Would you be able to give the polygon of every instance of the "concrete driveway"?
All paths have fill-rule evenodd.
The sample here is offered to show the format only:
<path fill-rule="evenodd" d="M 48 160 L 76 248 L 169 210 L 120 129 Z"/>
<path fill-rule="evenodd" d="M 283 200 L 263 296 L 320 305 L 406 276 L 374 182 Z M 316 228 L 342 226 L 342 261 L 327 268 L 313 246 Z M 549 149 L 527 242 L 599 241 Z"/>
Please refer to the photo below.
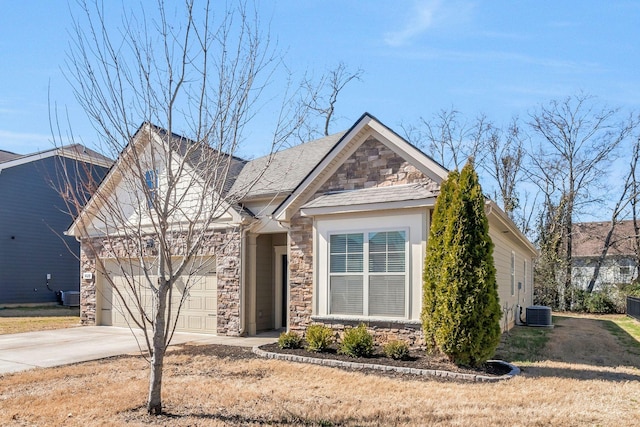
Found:
<path fill-rule="evenodd" d="M 40 367 L 45 368 L 104 358 L 124 354 L 139 353 L 138 339 L 141 346 L 145 347 L 141 332 L 136 331 L 135 337 L 131 330 L 124 328 L 101 326 L 87 326 L 74 328 L 4 335 L 0 335 L 0 375 Z M 244 338 L 217 336 L 188 333 L 176 333 L 173 338 L 172 345 L 184 343 L 217 344 L 249 347 L 274 342 L 278 339 L 274 335 Z"/>

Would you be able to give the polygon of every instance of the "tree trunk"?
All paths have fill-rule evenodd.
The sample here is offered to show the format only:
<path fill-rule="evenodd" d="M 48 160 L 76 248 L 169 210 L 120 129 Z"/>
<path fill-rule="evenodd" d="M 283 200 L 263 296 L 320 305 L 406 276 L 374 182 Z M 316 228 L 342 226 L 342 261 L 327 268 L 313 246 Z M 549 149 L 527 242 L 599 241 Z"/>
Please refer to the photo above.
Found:
<path fill-rule="evenodd" d="M 165 351 L 165 322 L 166 300 L 168 287 L 165 279 L 161 277 L 158 281 L 158 291 L 156 305 L 157 310 L 154 321 L 153 346 L 153 353 L 151 359 L 151 363 L 148 399 L 147 408 L 148 414 L 159 415 L 162 413 L 162 383 L 163 367 Z"/>
<path fill-rule="evenodd" d="M 597 261 L 594 271 L 590 280 L 587 288 L 587 292 L 592 293 L 595 286 L 595 283 L 599 275 L 600 270 L 606 256 L 609 248 L 611 244 L 611 239 L 617 222 L 613 221 L 605 239 L 603 249 Z"/>

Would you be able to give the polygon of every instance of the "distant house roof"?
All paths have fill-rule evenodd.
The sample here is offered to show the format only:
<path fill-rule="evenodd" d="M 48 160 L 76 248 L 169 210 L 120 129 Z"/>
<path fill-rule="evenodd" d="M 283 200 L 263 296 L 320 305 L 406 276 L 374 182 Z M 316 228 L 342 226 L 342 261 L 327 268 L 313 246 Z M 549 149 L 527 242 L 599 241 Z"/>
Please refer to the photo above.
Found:
<path fill-rule="evenodd" d="M 232 188 L 231 193 L 242 195 L 242 199 L 248 199 L 273 196 L 279 194 L 289 195 L 317 164 L 331 149 L 346 132 L 341 132 L 335 134 L 261 157 L 247 163 L 240 173 Z"/>
<path fill-rule="evenodd" d="M 21 157 L 21 155 L 4 150 L 0 150 L 0 163 L 15 159 L 16 158 Z"/>
<path fill-rule="evenodd" d="M 80 144 L 73 144 L 29 154 L 23 155 L 14 155 L 15 157 L 4 161 L 0 161 L 0 170 L 6 169 L 35 161 L 54 156 L 58 156 L 70 158 L 89 163 L 109 168 L 112 164 L 113 160 L 103 155 Z M 5 153 L 14 154 L 4 151 L 0 154 Z"/>
<path fill-rule="evenodd" d="M 573 224 L 573 231 L 572 254 L 575 257 L 596 257 L 601 254 L 605 240 L 611 226 L 610 222 L 585 222 Z M 634 239 L 635 233 L 633 225 L 633 221 L 620 221 L 616 226 L 611 240 L 611 244 L 607 254 L 609 256 L 634 255 Z"/>

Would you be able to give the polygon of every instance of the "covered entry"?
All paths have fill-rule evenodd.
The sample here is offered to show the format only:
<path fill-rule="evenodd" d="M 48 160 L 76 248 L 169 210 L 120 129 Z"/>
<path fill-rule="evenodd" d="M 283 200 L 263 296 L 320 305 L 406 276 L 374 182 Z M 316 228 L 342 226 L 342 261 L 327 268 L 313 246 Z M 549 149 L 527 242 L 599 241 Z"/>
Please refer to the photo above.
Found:
<path fill-rule="evenodd" d="M 136 327 L 124 305 L 131 307 L 136 307 L 136 295 L 138 296 L 147 313 L 152 313 L 152 294 L 148 284 L 150 279 L 153 283 L 157 282 L 157 276 L 146 277 L 137 260 L 122 259 L 105 260 L 104 266 L 105 270 L 99 278 L 98 289 L 98 303 L 97 324 L 125 327 Z M 197 266 L 195 274 L 182 276 L 177 282 L 172 295 L 172 315 L 174 319 L 181 299 L 185 297 L 175 330 L 183 332 L 193 332 L 215 334 L 217 330 L 217 283 L 214 257 L 201 257 L 194 260 L 193 264 Z M 105 275 L 109 275 L 114 287 L 118 290 L 121 296 L 113 289 Z M 137 311 L 133 309 L 133 314 L 138 316 Z"/>
<path fill-rule="evenodd" d="M 248 270 L 248 281 L 250 292 L 249 306 L 248 333 L 252 335 L 258 332 L 284 328 L 287 324 L 288 300 L 288 271 L 287 248 L 287 233 L 273 233 L 267 234 L 251 235 L 248 257 L 256 262 L 249 265 Z"/>

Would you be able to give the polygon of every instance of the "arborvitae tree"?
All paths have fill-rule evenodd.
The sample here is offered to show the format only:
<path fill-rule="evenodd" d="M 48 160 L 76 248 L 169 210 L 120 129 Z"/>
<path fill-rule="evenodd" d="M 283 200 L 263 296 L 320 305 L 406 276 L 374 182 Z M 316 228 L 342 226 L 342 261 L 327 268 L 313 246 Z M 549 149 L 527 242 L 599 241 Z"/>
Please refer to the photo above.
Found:
<path fill-rule="evenodd" d="M 436 330 L 439 328 L 439 319 L 434 314 L 437 297 L 437 287 L 441 280 L 442 272 L 442 265 L 444 257 L 444 238 L 447 222 L 447 210 L 451 203 L 451 199 L 455 192 L 458 186 L 459 174 L 457 170 L 454 170 L 449 173 L 448 179 L 442 183 L 440 191 L 431 221 L 430 233 L 427 245 L 427 255 L 425 259 L 425 266 L 423 276 L 423 298 L 422 321 L 425 339 L 427 347 L 430 351 L 436 350 L 437 346 L 434 340 Z"/>
<path fill-rule="evenodd" d="M 458 365 L 479 366 L 494 354 L 500 338 L 500 323 L 501 309 L 499 305 L 493 258 L 493 244 L 489 236 L 488 220 L 484 211 L 485 201 L 473 164 L 470 160 L 460 174 L 452 173 L 441 191 L 436 206 L 430 236 L 429 248 L 435 249 L 435 254 L 428 253 L 425 269 L 423 320 L 426 341 L 431 343 Z"/>

